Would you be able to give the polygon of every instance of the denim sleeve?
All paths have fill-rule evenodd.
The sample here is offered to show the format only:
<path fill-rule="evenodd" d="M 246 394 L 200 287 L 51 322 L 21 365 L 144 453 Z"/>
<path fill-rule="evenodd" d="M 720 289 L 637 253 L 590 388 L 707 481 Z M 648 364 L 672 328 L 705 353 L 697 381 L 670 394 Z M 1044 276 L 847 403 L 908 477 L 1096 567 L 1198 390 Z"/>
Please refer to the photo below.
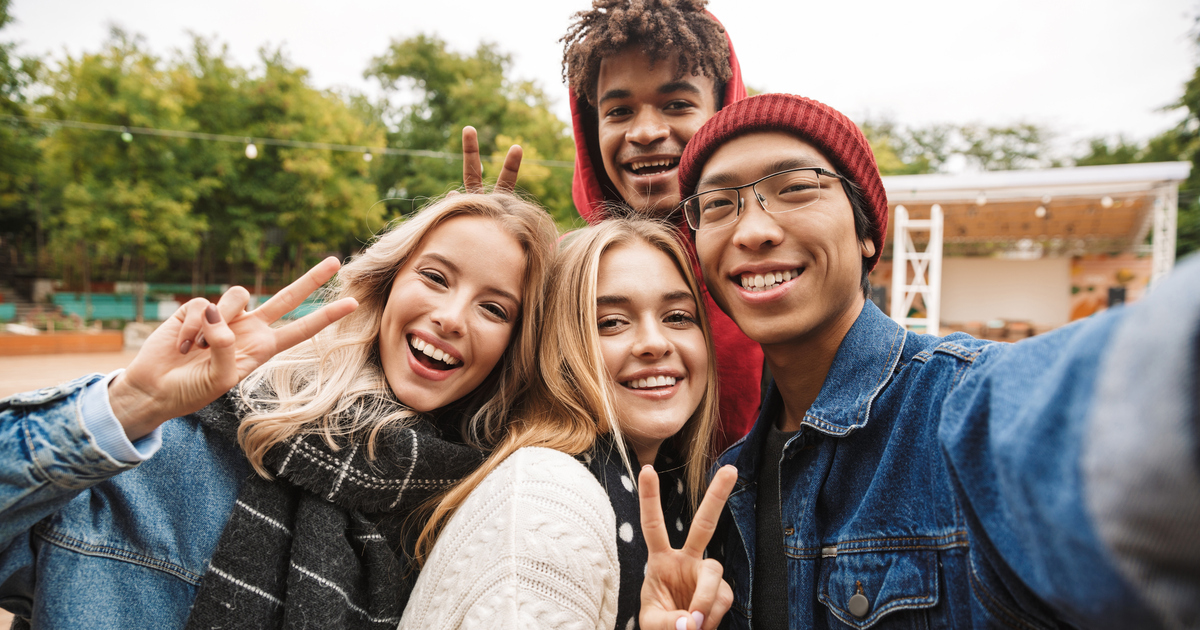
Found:
<path fill-rule="evenodd" d="M 94 374 L 54 387 L 15 395 L 0 402 L 0 452 L 5 453 L 0 465 L 0 549 L 4 548 L 40 520 L 58 510 L 84 489 L 134 467 L 137 463 L 121 462 L 104 450 L 84 424 L 83 401 L 87 387 L 104 379 L 102 375 Z"/>
<path fill-rule="evenodd" d="M 1185 613 L 1195 627 L 1200 517 L 1196 476 L 1200 454 L 1196 439 L 1196 331 L 1200 316 L 1200 261 L 1192 260 L 1143 300 L 1015 345 L 997 344 L 984 351 L 943 405 L 939 437 L 971 536 L 972 589 L 1001 617 L 1035 616 L 1051 626 L 1063 621 L 1080 628 L 1183 627 L 1173 620 Z"/>
<path fill-rule="evenodd" d="M 110 382 L 125 370 L 120 368 L 99 381 L 88 385 L 83 393 L 80 405 L 84 426 L 94 437 L 99 448 L 121 462 L 136 463 L 147 460 L 162 447 L 162 431 L 161 426 L 135 442 L 129 440 L 124 429 L 112 410 L 108 395 L 108 387 Z"/>
<path fill-rule="evenodd" d="M 1096 398 L 1084 447 L 1083 469 L 1087 484 L 1087 502 L 1102 540 L 1110 548 L 1121 571 L 1170 628 L 1200 628 L 1200 384 L 1200 258 L 1193 258 L 1155 289 L 1153 297 L 1136 305 L 1114 338 L 1097 386 Z"/>

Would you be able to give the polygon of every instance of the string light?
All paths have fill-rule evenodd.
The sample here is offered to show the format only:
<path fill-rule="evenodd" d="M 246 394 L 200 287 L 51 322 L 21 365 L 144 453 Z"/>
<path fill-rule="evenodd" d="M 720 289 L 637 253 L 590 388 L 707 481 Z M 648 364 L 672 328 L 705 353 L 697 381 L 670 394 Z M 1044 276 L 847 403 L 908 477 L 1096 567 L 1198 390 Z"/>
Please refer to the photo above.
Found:
<path fill-rule="evenodd" d="M 252 142 L 248 142 L 245 149 L 245 156 L 249 159 L 254 160 L 258 155 L 258 150 L 256 145 Z"/>
<path fill-rule="evenodd" d="M 131 127 L 89 122 L 6 115 L 0 115 L 0 119 L 12 120 L 47 126 L 58 126 L 98 131 L 118 132 L 124 142 L 131 142 L 134 134 L 221 142 L 248 143 L 247 137 L 211 133 L 160 129 L 145 127 Z M 372 154 L 435 158 L 450 160 L 461 160 L 463 155 L 450 152 L 389 147 L 378 147 L 255 137 L 250 145 L 256 144 L 335 151 L 363 153 L 366 162 Z M 522 163 L 561 168 L 574 168 L 574 162 L 562 160 L 523 159 Z M 480 156 L 485 160 L 497 162 L 502 161 L 504 157 Z M 250 148 L 248 144 L 246 152 L 249 158 Z M 258 149 L 255 145 L 255 155 Z"/>
<path fill-rule="evenodd" d="M 1115 204 L 1111 196 L 1106 195 L 1101 198 L 1100 202 L 1102 207 L 1106 209 L 1110 208 Z"/>

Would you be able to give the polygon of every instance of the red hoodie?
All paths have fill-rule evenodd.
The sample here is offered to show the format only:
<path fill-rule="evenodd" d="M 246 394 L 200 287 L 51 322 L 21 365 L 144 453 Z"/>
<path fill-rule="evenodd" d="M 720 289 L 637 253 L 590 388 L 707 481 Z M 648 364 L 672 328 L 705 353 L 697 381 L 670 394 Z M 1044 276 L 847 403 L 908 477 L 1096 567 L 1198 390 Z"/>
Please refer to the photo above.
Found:
<path fill-rule="evenodd" d="M 760 401 L 763 359 L 761 347 L 744 335 L 736 325 L 712 300 L 697 264 L 693 262 L 696 274 L 700 281 L 715 343 L 720 397 L 720 423 L 714 445 L 719 453 L 747 433 L 757 418 Z M 591 224 L 604 220 L 603 207 L 604 202 L 623 202 L 606 173 L 601 158 L 596 152 L 597 136 L 597 114 L 584 97 L 577 96 L 571 90 L 570 99 L 576 154 L 573 188 L 573 200 L 581 216 Z M 746 98 L 746 91 L 733 45 L 726 31 L 726 38 L 729 46 L 732 75 L 726 85 L 723 104 L 729 104 Z M 694 244 L 680 218 L 680 230 L 695 262 Z"/>

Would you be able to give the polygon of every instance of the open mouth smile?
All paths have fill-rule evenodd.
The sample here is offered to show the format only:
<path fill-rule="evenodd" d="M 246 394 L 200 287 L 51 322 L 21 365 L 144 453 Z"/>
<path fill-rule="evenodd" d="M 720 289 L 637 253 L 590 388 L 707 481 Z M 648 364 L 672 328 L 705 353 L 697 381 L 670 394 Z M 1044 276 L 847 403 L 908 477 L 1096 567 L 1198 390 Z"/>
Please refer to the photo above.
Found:
<path fill-rule="evenodd" d="M 676 377 L 666 376 L 658 376 L 632 380 L 621 383 L 624 387 L 632 389 L 656 389 L 673 387 L 677 381 Z"/>
<path fill-rule="evenodd" d="M 678 157 L 672 158 L 663 158 L 648 160 L 643 160 L 633 161 L 625 164 L 624 168 L 636 175 L 653 175 L 667 172 L 677 167 L 680 161 Z"/>
<path fill-rule="evenodd" d="M 413 357 L 422 365 L 430 369 L 440 371 L 449 371 L 461 366 L 461 360 L 413 335 L 409 335 L 408 341 Z"/>
<path fill-rule="evenodd" d="M 751 292 L 757 292 L 769 290 L 777 287 L 801 275 L 803 268 L 798 268 L 790 270 L 762 273 L 759 274 L 751 273 L 740 274 L 740 285 L 744 289 Z"/>

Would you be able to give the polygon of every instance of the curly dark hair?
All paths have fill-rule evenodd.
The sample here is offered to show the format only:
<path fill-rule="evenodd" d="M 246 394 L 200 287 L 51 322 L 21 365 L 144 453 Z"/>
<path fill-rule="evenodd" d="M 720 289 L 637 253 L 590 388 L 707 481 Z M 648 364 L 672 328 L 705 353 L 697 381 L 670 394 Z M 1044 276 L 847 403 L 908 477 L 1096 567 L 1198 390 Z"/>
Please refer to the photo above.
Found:
<path fill-rule="evenodd" d="M 732 76 L 729 58 L 729 49 L 723 28 L 704 10 L 708 0 L 594 0 L 592 10 L 577 12 L 566 35 L 559 40 L 564 43 L 563 77 L 575 94 L 585 96 L 589 104 L 596 105 L 599 70 L 603 57 L 621 52 L 625 48 L 635 46 L 653 63 L 674 56 L 678 59 L 678 79 L 688 73 L 711 77 L 716 85 L 717 107 L 721 106 L 724 85 Z"/>

